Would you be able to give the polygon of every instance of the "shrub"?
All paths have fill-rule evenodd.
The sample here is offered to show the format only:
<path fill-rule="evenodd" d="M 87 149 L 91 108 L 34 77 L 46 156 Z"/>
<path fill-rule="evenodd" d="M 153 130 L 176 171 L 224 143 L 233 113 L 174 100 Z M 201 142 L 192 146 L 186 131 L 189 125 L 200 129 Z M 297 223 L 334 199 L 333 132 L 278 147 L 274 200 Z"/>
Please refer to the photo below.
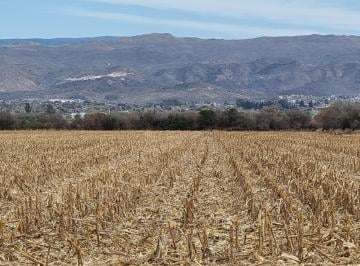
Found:
<path fill-rule="evenodd" d="M 15 120 L 12 114 L 8 113 L 1 112 L 0 115 L 0 130 L 6 130 L 13 129 L 15 124 Z"/>

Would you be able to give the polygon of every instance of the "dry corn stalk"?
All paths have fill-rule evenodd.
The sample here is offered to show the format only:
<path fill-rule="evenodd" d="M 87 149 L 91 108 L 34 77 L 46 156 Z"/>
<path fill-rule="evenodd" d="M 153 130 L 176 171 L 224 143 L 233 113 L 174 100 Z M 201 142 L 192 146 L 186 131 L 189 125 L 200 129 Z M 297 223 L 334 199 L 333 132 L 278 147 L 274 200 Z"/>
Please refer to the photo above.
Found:
<path fill-rule="evenodd" d="M 49 265 L 55 264 L 68 265 L 105 265 L 117 261 L 130 265 L 147 263 L 158 264 L 180 264 L 241 263 L 250 265 L 257 261 L 263 263 L 305 263 L 322 264 L 335 263 L 343 265 L 360 263 L 360 135 L 338 136 L 328 134 L 272 132 L 261 133 L 229 132 L 41 132 L 2 132 L 0 140 L 0 263 L 18 265 L 29 263 Z"/>

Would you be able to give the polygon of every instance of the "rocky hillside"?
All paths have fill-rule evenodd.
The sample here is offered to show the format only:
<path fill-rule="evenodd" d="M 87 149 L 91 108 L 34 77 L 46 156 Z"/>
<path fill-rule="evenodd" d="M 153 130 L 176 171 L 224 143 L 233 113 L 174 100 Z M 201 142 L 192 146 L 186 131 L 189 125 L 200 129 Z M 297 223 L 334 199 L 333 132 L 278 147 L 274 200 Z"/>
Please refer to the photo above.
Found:
<path fill-rule="evenodd" d="M 166 99 L 179 99 L 189 101 L 232 101 L 238 97 L 262 98 L 288 94 L 331 95 L 360 95 L 360 37 L 350 36 L 322 36 L 318 35 L 291 37 L 261 38 L 246 40 L 208 40 L 193 38 L 178 38 L 168 34 L 151 34 L 132 37 L 104 37 L 96 38 L 43 40 L 39 39 L 23 40 L 0 40 L 0 95 L 1 99 L 30 98 L 80 98 L 101 100 L 105 99 L 118 100 L 124 102 L 154 102 Z"/>

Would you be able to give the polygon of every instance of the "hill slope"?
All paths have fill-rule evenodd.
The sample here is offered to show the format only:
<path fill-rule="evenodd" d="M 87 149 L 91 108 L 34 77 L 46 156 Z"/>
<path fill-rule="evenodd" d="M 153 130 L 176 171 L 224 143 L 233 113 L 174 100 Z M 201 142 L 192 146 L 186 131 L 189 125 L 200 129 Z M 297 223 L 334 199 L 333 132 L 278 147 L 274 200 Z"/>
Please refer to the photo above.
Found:
<path fill-rule="evenodd" d="M 180 38 L 167 34 L 151 34 L 132 37 L 111 37 L 43 40 L 39 39 L 23 40 L 0 40 L 0 98 L 64 98 L 111 99 L 126 102 L 153 102 L 171 98 L 196 101 L 219 101 L 232 100 L 236 97 L 250 97 L 263 98 L 286 94 L 337 95 L 360 95 L 360 37 L 350 36 L 322 36 L 318 35 L 291 37 L 261 38 L 246 40 L 208 40 L 193 38 Z"/>

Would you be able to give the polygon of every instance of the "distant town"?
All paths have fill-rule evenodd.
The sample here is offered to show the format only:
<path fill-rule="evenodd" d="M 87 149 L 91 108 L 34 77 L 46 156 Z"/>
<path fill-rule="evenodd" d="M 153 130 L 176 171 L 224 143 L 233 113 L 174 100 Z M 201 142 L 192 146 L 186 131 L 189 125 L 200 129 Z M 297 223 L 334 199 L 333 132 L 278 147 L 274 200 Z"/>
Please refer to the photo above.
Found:
<path fill-rule="evenodd" d="M 21 113 L 45 113 L 60 114 L 68 118 L 73 118 L 78 115 L 85 116 L 86 114 L 98 112 L 102 113 L 137 112 L 169 112 L 167 111 L 176 112 L 199 111 L 206 109 L 212 109 L 225 110 L 233 108 L 239 110 L 259 110 L 267 108 L 282 109 L 294 109 L 311 111 L 316 113 L 320 109 L 325 108 L 336 102 L 360 102 L 360 96 L 335 96 L 325 97 L 298 95 L 284 95 L 276 98 L 263 100 L 239 99 L 232 103 L 217 103 L 213 102 L 197 103 L 184 102 L 176 99 L 165 100 L 160 103 L 136 104 L 129 104 L 113 101 L 108 101 L 102 102 L 77 99 L 58 99 L 40 100 L 36 99 L 16 100 L 0 100 L 0 112 Z"/>

